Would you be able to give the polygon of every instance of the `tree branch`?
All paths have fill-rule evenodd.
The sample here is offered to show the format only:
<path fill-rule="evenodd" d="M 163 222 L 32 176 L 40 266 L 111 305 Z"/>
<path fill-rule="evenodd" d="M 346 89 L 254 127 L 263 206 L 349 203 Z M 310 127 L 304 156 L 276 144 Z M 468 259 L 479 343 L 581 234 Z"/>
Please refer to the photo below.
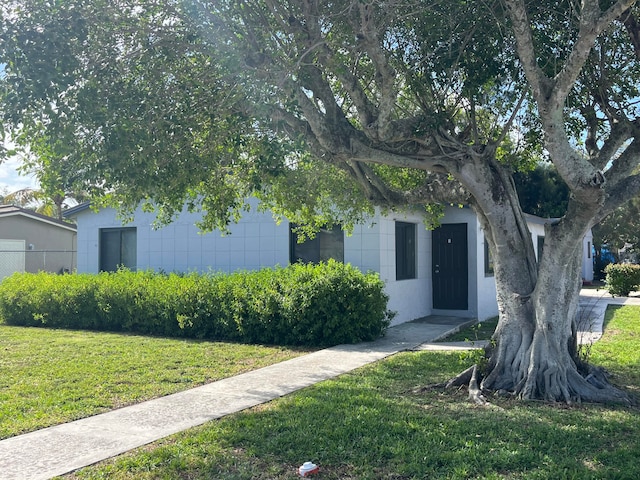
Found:
<path fill-rule="evenodd" d="M 448 174 L 444 174 L 431 172 L 428 182 L 421 186 L 411 191 L 403 193 L 406 204 L 413 205 L 417 204 L 438 203 L 461 204 L 468 204 L 472 202 L 472 198 L 470 194 L 464 186 L 456 180 L 452 180 Z"/>
<path fill-rule="evenodd" d="M 516 39 L 518 54 L 536 99 L 540 105 L 550 104 L 556 108 L 560 108 L 579 75 L 588 57 L 597 36 L 633 4 L 636 0 L 619 0 L 602 13 L 597 0 L 583 0 L 578 36 L 563 67 L 552 81 L 546 76 L 537 63 L 532 33 L 524 0 L 505 0 L 511 20 L 514 26 L 513 31 Z"/>
<path fill-rule="evenodd" d="M 471 198 L 469 192 L 457 181 L 450 178 L 447 174 L 431 173 L 426 183 L 409 191 L 400 191 L 390 188 L 366 163 L 349 161 L 347 164 L 350 172 L 362 187 L 368 199 L 378 205 L 393 207 L 403 207 L 415 205 L 425 205 L 429 203 L 468 203 Z"/>
<path fill-rule="evenodd" d="M 330 122 L 326 122 L 322 114 L 318 111 L 316 106 L 302 89 L 298 87 L 295 91 L 294 95 L 302 112 L 317 140 L 325 149 L 333 153 L 338 153 L 346 147 L 339 143 L 340 136 L 334 131 L 329 128 L 335 124 Z"/>
<path fill-rule="evenodd" d="M 593 159 L 593 163 L 595 167 L 601 170 L 604 170 L 608 164 L 614 160 L 615 156 L 623 146 L 633 135 L 633 130 L 632 123 L 623 118 L 611 124 L 611 130 L 608 138 L 603 143 L 597 154 Z M 609 180 L 611 173 L 607 172 L 606 176 L 609 182 Z"/>
<path fill-rule="evenodd" d="M 598 223 L 617 208 L 626 202 L 631 198 L 640 194 L 640 174 L 636 174 L 622 179 L 615 185 L 615 188 L 609 188 L 607 192 L 608 194 L 603 205 L 594 220 L 594 224 Z"/>
<path fill-rule="evenodd" d="M 606 171 L 605 175 L 607 182 L 609 188 L 616 189 L 618 184 L 633 173 L 633 170 L 638 166 L 640 157 L 640 141 L 636 138 L 631 143 L 617 158 L 613 159 L 613 165 Z"/>
<path fill-rule="evenodd" d="M 376 124 L 379 139 L 386 140 L 391 137 L 392 128 L 391 123 L 397 98 L 396 73 L 389 63 L 386 55 L 381 46 L 379 34 L 375 20 L 375 2 L 368 3 L 359 2 L 360 23 L 359 28 L 361 36 L 360 43 L 375 66 L 377 74 L 375 80 L 379 90 L 378 113 Z"/>
<path fill-rule="evenodd" d="M 358 138 L 354 136 L 350 139 L 351 148 L 347 158 L 366 163 L 371 163 L 430 171 L 441 169 L 448 172 L 455 170 L 455 164 L 453 160 L 453 155 L 448 155 L 444 151 L 439 155 L 429 152 L 422 155 L 418 152 L 411 154 L 404 153 L 398 154 L 383 149 L 370 147 Z"/>
<path fill-rule="evenodd" d="M 500 134 L 493 144 L 500 145 L 504 140 L 509 133 L 517 115 L 526 97 L 526 91 L 523 91 L 520 96 L 516 105 L 513 109 L 510 117 L 501 130 Z"/>
<path fill-rule="evenodd" d="M 547 100 L 551 94 L 552 82 L 544 73 L 537 62 L 534 45 L 533 36 L 531 31 L 529 18 L 524 0 L 505 0 L 506 7 L 513 26 L 512 30 L 516 41 L 518 55 L 522 64 L 523 69 L 532 89 L 533 95 L 536 100 Z"/>
<path fill-rule="evenodd" d="M 319 157 L 323 157 L 329 154 L 325 148 L 318 141 L 311 128 L 307 122 L 288 111 L 271 105 L 265 105 L 264 107 L 267 111 L 276 131 L 278 131 L 278 127 L 283 121 L 293 132 L 286 132 L 290 138 L 295 138 L 302 137 L 315 155 Z M 250 106 L 246 108 L 252 108 Z"/>
<path fill-rule="evenodd" d="M 522 62 L 525 73 L 533 90 L 534 95 L 546 133 L 545 144 L 561 175 L 573 192 L 592 186 L 594 180 L 598 175 L 591 163 L 576 153 L 569 141 L 564 125 L 564 110 L 566 98 L 573 87 L 589 55 L 597 36 L 628 8 L 635 0 L 619 0 L 603 13 L 597 0 L 583 0 L 580 18 L 580 25 L 577 37 L 568 58 L 563 67 L 553 80 L 548 78 L 537 64 L 532 34 L 524 0 L 505 0 L 508 8 L 509 15 L 514 25 L 513 31 L 516 38 L 518 54 Z"/>
<path fill-rule="evenodd" d="M 350 161 L 346 163 L 348 170 L 365 192 L 365 196 L 374 204 L 382 206 L 393 206 L 397 205 L 398 199 L 393 195 L 389 189 L 371 170 L 367 165 L 362 163 Z"/>
<path fill-rule="evenodd" d="M 577 39 L 563 68 L 555 77 L 554 94 L 554 103 L 563 103 L 576 81 L 590 53 L 597 36 L 633 4 L 636 0 L 620 0 L 616 2 L 604 12 L 601 12 L 598 0 L 583 0 L 580 18 L 580 25 Z"/>
<path fill-rule="evenodd" d="M 357 116 L 362 128 L 366 132 L 370 131 L 376 117 L 376 108 L 367 96 L 358 79 L 347 65 L 338 62 L 333 52 L 326 45 L 322 45 L 322 54 L 319 59 L 340 81 L 342 86 L 355 106 Z"/>
<path fill-rule="evenodd" d="M 631 8 L 630 8 L 621 14 L 621 20 L 627 31 L 634 49 L 635 54 L 638 59 L 640 59 L 640 25 L 638 21 Z"/>

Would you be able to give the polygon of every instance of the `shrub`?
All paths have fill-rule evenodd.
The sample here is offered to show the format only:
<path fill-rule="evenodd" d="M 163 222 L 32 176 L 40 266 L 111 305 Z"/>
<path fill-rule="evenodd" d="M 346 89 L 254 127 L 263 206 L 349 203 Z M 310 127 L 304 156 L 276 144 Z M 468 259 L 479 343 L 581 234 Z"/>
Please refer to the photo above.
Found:
<path fill-rule="evenodd" d="M 325 264 L 313 265 L 294 264 L 288 267 L 227 275 L 215 274 L 162 275 L 150 271 L 134 272 L 124 270 L 113 273 L 60 275 L 46 273 L 30 274 L 15 274 L 0 283 L 0 318 L 13 325 L 120 331 L 167 336 L 177 336 L 258 343 L 290 345 L 330 345 L 372 340 L 384 333 L 393 315 L 387 308 L 388 299 L 383 290 L 383 283 L 376 274 L 363 274 L 349 265 L 331 261 Z"/>
<path fill-rule="evenodd" d="M 640 286 L 640 265 L 628 264 L 609 264 L 605 269 L 606 276 L 605 279 L 607 289 L 613 296 L 628 296 L 631 291 L 636 291 Z"/>
<path fill-rule="evenodd" d="M 0 317 L 8 323 L 16 325 L 100 329 L 100 325 L 96 322 L 94 293 L 95 283 L 87 281 L 87 277 L 72 275 L 61 276 L 47 273 L 29 274 L 16 273 L 0 282 Z"/>
<path fill-rule="evenodd" d="M 280 333 L 291 342 L 299 341 L 304 344 L 350 343 L 375 339 L 382 334 L 389 323 L 372 321 L 368 318 L 386 317 L 390 321 L 392 315 L 385 311 L 388 298 L 383 291 L 383 284 L 375 274 L 363 276 L 356 268 L 336 262 L 329 261 L 329 263 L 320 265 L 304 264 L 295 265 L 290 271 L 283 271 L 279 282 L 284 296 L 282 308 L 283 321 L 282 326 L 287 330 Z"/>

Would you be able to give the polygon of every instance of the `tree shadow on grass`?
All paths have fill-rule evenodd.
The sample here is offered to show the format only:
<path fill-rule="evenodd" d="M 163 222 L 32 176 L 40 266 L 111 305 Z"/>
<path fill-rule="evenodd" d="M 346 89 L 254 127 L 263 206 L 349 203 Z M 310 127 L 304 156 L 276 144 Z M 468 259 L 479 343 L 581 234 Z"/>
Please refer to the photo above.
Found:
<path fill-rule="evenodd" d="M 466 402 L 466 392 L 455 393 L 434 391 L 419 394 L 411 393 L 414 386 L 442 381 L 466 366 L 461 356 L 449 353 L 420 352 L 402 354 L 280 399 L 175 436 L 140 455 L 130 454 L 101 468 L 125 469 L 130 475 L 116 478 L 174 478 L 277 479 L 294 478 L 295 469 L 305 461 L 313 461 L 320 466 L 323 479 L 524 478 L 579 478 L 583 479 L 632 478 L 640 451 L 640 417 L 633 410 L 598 406 L 568 407 L 494 399 L 489 407 L 478 407 Z"/>

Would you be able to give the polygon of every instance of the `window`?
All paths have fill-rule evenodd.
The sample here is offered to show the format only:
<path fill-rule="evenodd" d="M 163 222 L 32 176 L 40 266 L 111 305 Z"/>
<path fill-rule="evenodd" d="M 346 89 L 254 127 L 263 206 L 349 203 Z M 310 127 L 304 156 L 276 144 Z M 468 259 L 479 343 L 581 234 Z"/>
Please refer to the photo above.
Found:
<path fill-rule="evenodd" d="M 490 250 L 486 238 L 484 240 L 484 271 L 485 277 L 489 277 L 494 276 L 494 265 Z"/>
<path fill-rule="evenodd" d="M 317 263 L 333 259 L 342 262 L 344 261 L 344 233 L 339 225 L 330 229 L 322 228 L 313 239 L 307 238 L 303 243 L 298 243 L 298 237 L 295 231 L 295 224 L 290 224 L 290 263 L 300 262 L 305 263 Z"/>
<path fill-rule="evenodd" d="M 590 259 L 592 258 L 592 246 L 590 241 L 588 241 L 587 244 L 587 258 Z"/>
<path fill-rule="evenodd" d="M 537 260 L 539 264 L 541 260 L 544 248 L 544 243 L 545 237 L 543 236 L 538 236 L 537 239 Z"/>
<path fill-rule="evenodd" d="M 136 246 L 137 241 L 136 228 L 109 228 L 100 230 L 100 242 L 99 246 L 100 252 L 100 271 L 115 271 L 120 267 L 125 267 L 134 271 L 137 264 Z"/>
<path fill-rule="evenodd" d="M 412 279 L 416 278 L 416 225 L 412 223 L 400 222 L 395 222 L 395 229 L 396 265 L 396 280 Z"/>

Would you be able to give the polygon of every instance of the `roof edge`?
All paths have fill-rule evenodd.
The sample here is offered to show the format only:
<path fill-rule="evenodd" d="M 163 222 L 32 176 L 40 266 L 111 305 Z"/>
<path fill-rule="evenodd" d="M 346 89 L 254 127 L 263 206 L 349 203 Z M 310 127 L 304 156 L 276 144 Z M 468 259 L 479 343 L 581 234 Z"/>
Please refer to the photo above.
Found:
<path fill-rule="evenodd" d="M 75 224 L 59 220 L 55 218 L 40 214 L 32 210 L 13 205 L 0 205 L 0 218 L 9 216 L 18 215 L 28 217 L 38 221 L 51 224 L 56 226 L 74 231 L 77 231 L 77 227 Z"/>
<path fill-rule="evenodd" d="M 90 200 L 79 204 L 73 207 L 67 208 L 69 209 L 64 210 L 62 214 L 64 218 L 72 217 L 81 212 L 90 208 L 91 204 Z"/>

